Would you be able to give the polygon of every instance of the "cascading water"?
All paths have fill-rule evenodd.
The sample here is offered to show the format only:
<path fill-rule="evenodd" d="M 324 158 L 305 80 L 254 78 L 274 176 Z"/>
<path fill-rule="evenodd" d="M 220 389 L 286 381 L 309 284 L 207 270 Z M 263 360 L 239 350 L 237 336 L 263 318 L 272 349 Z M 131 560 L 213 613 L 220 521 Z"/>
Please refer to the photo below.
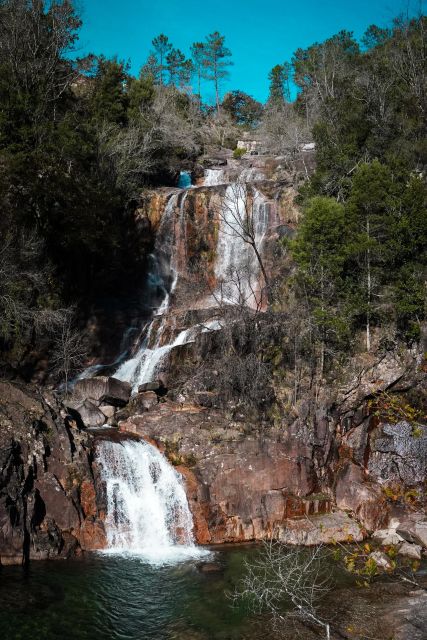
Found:
<path fill-rule="evenodd" d="M 217 302 L 228 304 L 243 304 L 247 306 L 256 307 L 262 302 L 259 284 L 259 274 L 260 268 L 253 247 L 245 239 L 249 227 L 257 249 L 261 252 L 264 238 L 268 229 L 269 220 L 268 209 L 264 196 L 254 187 L 251 194 L 248 185 L 241 180 L 231 184 L 227 188 L 222 203 L 215 269 L 215 274 L 218 284 L 214 297 Z"/>
<path fill-rule="evenodd" d="M 208 169 L 205 171 L 204 186 L 216 186 L 222 184 L 226 182 L 224 170 L 220 169 Z"/>
<path fill-rule="evenodd" d="M 102 441 L 98 444 L 96 458 L 100 468 L 101 479 L 105 484 L 107 510 L 105 523 L 108 545 L 107 552 L 137 554 L 151 564 L 162 564 L 181 560 L 206 554 L 204 550 L 197 548 L 194 543 L 193 532 L 193 523 L 183 483 L 182 478 L 155 447 L 143 441 L 134 441 L 128 440 L 121 442 Z"/>
<path fill-rule="evenodd" d="M 253 248 L 242 238 L 242 230 L 248 222 L 249 215 L 257 248 L 260 252 L 269 225 L 268 208 L 264 196 L 253 186 L 247 183 L 264 179 L 264 175 L 254 168 L 245 168 L 236 182 L 228 184 L 225 169 L 206 169 L 204 186 L 227 185 L 223 198 L 214 271 L 218 286 L 207 305 L 226 304 L 242 304 L 256 308 L 262 303 L 262 289 L 259 266 Z M 114 375 L 119 379 L 130 382 L 135 393 L 141 384 L 154 382 L 173 348 L 193 342 L 200 333 L 218 330 L 217 324 L 206 322 L 181 331 L 164 344 L 164 333 L 168 325 L 167 315 L 170 307 L 171 298 L 177 285 L 179 275 L 184 273 L 187 267 L 185 206 L 188 191 L 171 194 L 166 206 L 156 240 L 157 261 L 162 267 L 163 281 L 169 279 L 169 287 L 163 289 L 164 296 L 147 331 L 145 339 L 135 354 L 118 368 Z M 175 217 L 179 208 L 179 218 Z"/>
<path fill-rule="evenodd" d="M 187 171 L 181 171 L 178 183 L 178 187 L 182 189 L 187 189 L 191 187 L 192 185 L 191 174 Z"/>

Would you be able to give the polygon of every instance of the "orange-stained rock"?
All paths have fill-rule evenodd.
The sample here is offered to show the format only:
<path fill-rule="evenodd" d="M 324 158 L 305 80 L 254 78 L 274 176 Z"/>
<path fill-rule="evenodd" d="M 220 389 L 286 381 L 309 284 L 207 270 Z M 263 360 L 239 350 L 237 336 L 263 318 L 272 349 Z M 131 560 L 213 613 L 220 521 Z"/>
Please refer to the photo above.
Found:
<path fill-rule="evenodd" d="M 107 541 L 105 529 L 103 522 L 98 519 L 87 518 L 83 523 L 80 530 L 79 541 L 82 549 L 88 551 L 105 549 L 107 546 Z"/>
<path fill-rule="evenodd" d="M 80 492 L 80 501 L 83 512 L 85 517 L 97 515 L 96 492 L 93 482 L 89 480 L 84 480 L 81 485 Z"/>
<path fill-rule="evenodd" d="M 198 482 L 193 472 L 185 466 L 180 466 L 176 469 L 184 477 L 187 495 L 191 512 L 193 516 L 193 522 L 194 526 L 193 530 L 195 539 L 198 544 L 208 544 L 212 542 L 212 537 L 209 531 L 207 519 L 209 515 L 209 504 L 201 499 Z"/>
<path fill-rule="evenodd" d="M 344 468 L 338 473 L 335 492 L 336 496 L 336 503 L 338 508 L 352 512 L 370 533 L 387 525 L 388 519 L 388 506 L 386 502 L 385 495 L 379 485 L 369 481 L 369 478 L 363 469 L 349 461 Z"/>

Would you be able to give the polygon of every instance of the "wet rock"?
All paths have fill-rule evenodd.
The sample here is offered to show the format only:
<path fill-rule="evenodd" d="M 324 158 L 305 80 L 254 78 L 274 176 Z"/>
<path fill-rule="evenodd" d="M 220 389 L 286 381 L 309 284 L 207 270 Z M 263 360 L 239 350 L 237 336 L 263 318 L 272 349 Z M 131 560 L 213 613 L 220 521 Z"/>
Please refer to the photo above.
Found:
<path fill-rule="evenodd" d="M 398 548 L 398 555 L 409 558 L 417 560 L 421 560 L 422 556 L 422 546 L 418 545 L 405 542 Z"/>
<path fill-rule="evenodd" d="M 49 398 L 49 405 L 37 389 L 4 382 L 0 382 L 0 564 L 18 564 L 38 559 L 64 558 L 78 553 L 82 530 L 86 516 L 90 514 L 93 526 L 100 526 L 100 517 L 89 458 L 90 440 L 88 434 L 70 429 L 64 409 L 54 398 Z"/>
<path fill-rule="evenodd" d="M 107 548 L 107 539 L 105 529 L 103 522 L 98 519 L 92 518 L 87 518 L 82 524 L 79 537 L 80 543 L 82 549 L 91 551 L 96 550 L 101 550 Z"/>
<path fill-rule="evenodd" d="M 78 405 L 75 409 L 80 416 L 83 423 L 85 427 L 99 427 L 106 423 L 106 417 L 104 413 L 94 404 L 90 400 L 85 400 L 82 404 Z"/>
<path fill-rule="evenodd" d="M 96 404 L 109 404 L 118 407 L 123 407 L 128 403 L 131 393 L 131 385 L 112 377 L 102 376 L 78 380 L 75 385 L 73 392 L 73 400 L 84 400 L 88 399 Z"/>
<path fill-rule="evenodd" d="M 167 400 L 144 414 L 132 416 L 118 425 L 121 430 L 135 433 L 164 447 L 173 445 L 174 452 L 184 460 L 192 460 L 191 478 L 186 474 L 188 496 L 195 524 L 196 539 L 200 543 L 214 543 L 246 541 L 266 538 L 274 527 L 287 516 L 307 514 L 319 508 L 319 499 L 310 502 L 309 496 L 315 492 L 316 482 L 310 451 L 306 444 L 291 436 L 282 442 L 267 438 L 263 440 L 246 435 L 219 411 L 210 410 L 190 402 L 179 403 Z"/>

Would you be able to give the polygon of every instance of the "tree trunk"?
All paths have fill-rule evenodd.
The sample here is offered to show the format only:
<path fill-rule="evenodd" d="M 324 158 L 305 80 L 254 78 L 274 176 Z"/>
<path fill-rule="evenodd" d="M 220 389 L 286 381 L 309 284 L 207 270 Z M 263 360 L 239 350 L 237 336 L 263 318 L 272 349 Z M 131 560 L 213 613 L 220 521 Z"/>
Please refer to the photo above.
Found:
<path fill-rule="evenodd" d="M 369 217 L 367 217 L 366 224 L 366 229 L 368 240 L 368 244 L 366 256 L 367 276 L 367 300 L 366 323 L 366 346 L 367 352 L 370 352 L 371 346 L 370 323 L 370 317 L 371 295 L 371 270 L 370 249 L 369 245 L 370 237 L 370 224 Z"/>

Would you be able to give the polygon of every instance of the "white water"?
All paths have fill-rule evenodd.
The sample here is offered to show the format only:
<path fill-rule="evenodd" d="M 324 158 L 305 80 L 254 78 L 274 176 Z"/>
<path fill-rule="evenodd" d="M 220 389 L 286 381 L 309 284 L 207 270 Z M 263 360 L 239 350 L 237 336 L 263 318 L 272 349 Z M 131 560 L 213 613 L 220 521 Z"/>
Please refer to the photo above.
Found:
<path fill-rule="evenodd" d="M 208 305 L 241 304 L 255 308 L 262 304 L 262 282 L 259 265 L 253 248 L 242 238 L 242 230 L 250 217 L 250 223 L 254 230 L 257 249 L 261 252 L 269 221 L 268 210 L 264 196 L 254 187 L 247 184 L 265 178 L 257 169 L 247 168 L 242 171 L 237 182 L 228 185 L 223 199 L 214 272 L 218 285 Z M 114 374 L 117 378 L 131 383 L 134 393 L 142 383 L 155 382 L 173 348 L 193 342 L 200 333 L 218 330 L 218 323 L 199 324 L 181 331 L 165 345 L 163 338 L 172 297 L 178 283 L 179 276 L 186 268 L 186 231 L 185 206 L 188 190 L 181 198 L 179 218 L 175 220 L 180 193 L 174 193 L 167 202 L 158 233 L 156 245 L 163 267 L 163 272 L 169 272 L 172 278 L 169 289 L 157 310 L 147 332 L 146 338 L 134 355 L 120 365 Z M 205 187 L 228 183 L 223 169 L 207 169 L 205 176 Z M 159 315 L 162 319 L 159 325 Z"/>
<path fill-rule="evenodd" d="M 246 225 L 252 229 L 257 250 L 261 253 L 263 243 L 269 224 L 268 208 L 264 196 L 257 190 L 253 188 L 252 195 L 253 201 L 247 200 L 250 196 L 247 185 L 240 181 L 228 186 L 223 200 L 220 218 L 220 227 L 217 248 L 217 257 L 215 265 L 215 274 L 218 284 L 214 296 L 217 302 L 225 304 L 242 304 L 247 306 L 256 307 L 261 303 L 262 287 L 260 289 L 260 267 L 253 248 L 246 240 L 245 229 Z"/>
<path fill-rule="evenodd" d="M 100 475 L 105 484 L 107 503 L 107 511 L 105 523 L 109 553 L 137 554 L 151 564 L 161 564 L 180 561 L 187 558 L 205 555 L 206 551 L 199 549 L 194 545 L 192 516 L 189 507 L 182 478 L 155 447 L 143 441 L 129 441 L 119 442 L 104 441 L 99 443 L 97 453 L 97 461 L 100 466 Z"/>
<path fill-rule="evenodd" d="M 208 169 L 205 171 L 204 186 L 215 186 L 226 183 L 225 172 L 221 169 Z"/>

